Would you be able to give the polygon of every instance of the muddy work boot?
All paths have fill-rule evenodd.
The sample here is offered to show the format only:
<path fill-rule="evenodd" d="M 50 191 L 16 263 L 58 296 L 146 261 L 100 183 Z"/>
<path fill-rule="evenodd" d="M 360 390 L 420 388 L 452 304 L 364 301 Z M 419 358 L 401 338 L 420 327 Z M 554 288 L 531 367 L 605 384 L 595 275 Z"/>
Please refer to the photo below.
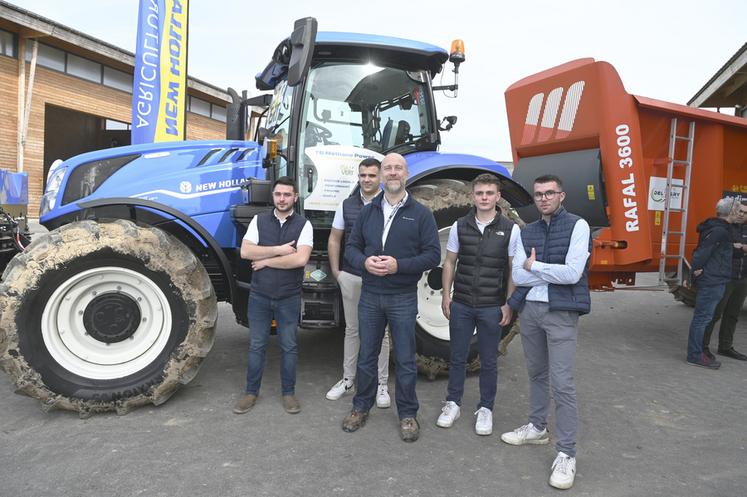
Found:
<path fill-rule="evenodd" d="M 253 408 L 256 403 L 257 396 L 253 394 L 246 394 L 240 398 L 234 406 L 233 411 L 236 414 L 243 414 L 247 412 Z"/>
<path fill-rule="evenodd" d="M 356 431 L 365 425 L 368 416 L 368 412 L 361 411 L 353 409 L 350 414 L 343 419 L 342 427 L 343 431 L 351 433 Z"/>
<path fill-rule="evenodd" d="M 419 439 L 419 424 L 415 418 L 403 418 L 400 422 L 400 435 L 403 441 L 408 442 L 413 442 Z"/>
<path fill-rule="evenodd" d="M 297 398 L 293 395 L 283 395 L 282 400 L 283 406 L 286 412 L 290 414 L 296 414 L 301 411 L 301 407 L 300 403 Z"/>

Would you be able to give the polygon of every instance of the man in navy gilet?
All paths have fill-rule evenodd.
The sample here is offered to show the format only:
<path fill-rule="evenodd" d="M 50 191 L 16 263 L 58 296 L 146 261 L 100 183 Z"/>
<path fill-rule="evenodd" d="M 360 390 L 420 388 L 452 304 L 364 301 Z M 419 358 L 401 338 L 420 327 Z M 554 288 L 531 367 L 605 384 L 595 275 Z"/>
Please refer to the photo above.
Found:
<path fill-rule="evenodd" d="M 248 411 L 255 405 L 261 384 L 265 359 L 265 353 L 270 334 L 272 321 L 276 321 L 277 337 L 281 352 L 281 386 L 283 407 L 287 412 L 293 414 L 300 412 L 301 406 L 295 394 L 297 355 L 297 330 L 300 313 L 302 284 L 305 266 L 311 254 L 313 243 L 313 231 L 310 222 L 293 211 L 298 195 L 295 183 L 286 176 L 276 179 L 272 188 L 274 211 L 259 214 L 252 219 L 241 245 L 241 257 L 252 261 L 253 274 L 248 305 L 248 318 L 250 334 L 246 391 L 234 407 L 234 413 L 242 414 Z"/>
<path fill-rule="evenodd" d="M 503 442 L 514 445 L 549 443 L 546 419 L 550 402 L 550 388 L 555 402 L 556 436 L 557 456 L 552 464 L 549 485 L 565 490 L 573 485 L 576 467 L 577 406 L 576 402 L 575 369 L 576 347 L 579 316 L 590 312 L 590 296 L 588 284 L 588 260 L 590 253 L 590 228 L 585 220 L 566 211 L 562 205 L 565 195 L 560 177 L 546 174 L 534 180 L 533 191 L 535 204 L 542 218 L 526 226 L 521 233 L 512 266 L 512 275 L 517 288 L 509 300 L 511 307 L 519 311 L 521 336 L 530 383 L 530 411 L 527 424 L 501 436 Z"/>
<path fill-rule="evenodd" d="M 328 253 L 331 271 L 339 286 L 341 293 L 346 324 L 344 340 L 343 378 L 330 388 L 326 395 L 327 400 L 337 400 L 353 389 L 360 343 L 358 328 L 358 306 L 362 286 L 361 271 L 341 259 L 341 248 L 344 240 L 348 240 L 354 224 L 362 208 L 370 203 L 381 191 L 380 161 L 375 158 L 366 158 L 359 165 L 359 191 L 355 193 L 340 203 L 335 213 L 328 242 Z M 376 399 L 377 408 L 390 408 L 391 402 L 388 391 L 389 345 L 388 333 L 385 334 L 378 360 L 378 385 Z"/>
<path fill-rule="evenodd" d="M 484 173 L 474 179 L 472 185 L 473 208 L 451 226 L 442 273 L 442 312 L 448 320 L 451 351 L 447 397 L 436 425 L 448 429 L 460 417 L 466 370 L 466 362 L 473 336 L 476 329 L 480 361 L 480 399 L 476 410 L 475 432 L 479 435 L 490 435 L 492 431 L 492 413 L 496 394 L 497 376 L 497 351 L 503 328 L 511 322 L 512 312 L 506 301 L 513 290 L 511 275 L 511 262 L 519 235 L 519 227 L 503 215 L 497 207 L 500 196 L 500 182 L 494 174 Z"/>
<path fill-rule="evenodd" d="M 412 198 L 405 189 L 408 172 L 405 158 L 393 152 L 384 157 L 381 168 L 385 186 L 384 193 L 362 208 L 345 248 L 345 261 L 362 272 L 362 290 L 358 308 L 360 349 L 357 366 L 357 392 L 353 400 L 353 410 L 343 421 L 343 430 L 349 432 L 356 431 L 363 426 L 374 403 L 378 382 L 377 364 L 386 326 L 389 325 L 394 348 L 396 388 L 395 400 L 400 421 L 400 437 L 407 442 L 413 442 L 419 437 L 419 427 L 416 417 L 419 406 L 415 390 L 417 373 L 416 358 L 415 322 L 417 313 L 417 285 L 424 271 L 434 268 L 440 261 L 440 247 L 437 226 L 432 212 Z"/>

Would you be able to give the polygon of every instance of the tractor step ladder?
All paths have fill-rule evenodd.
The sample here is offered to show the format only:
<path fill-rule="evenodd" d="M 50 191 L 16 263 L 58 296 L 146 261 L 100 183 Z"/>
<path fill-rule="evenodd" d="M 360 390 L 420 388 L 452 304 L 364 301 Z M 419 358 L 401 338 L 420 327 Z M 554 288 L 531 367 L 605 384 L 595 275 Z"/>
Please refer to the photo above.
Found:
<path fill-rule="evenodd" d="M 662 227 L 661 250 L 659 264 L 659 283 L 663 284 L 672 279 L 666 277 L 667 260 L 675 259 L 677 263 L 676 278 L 677 285 L 681 285 L 683 281 L 683 266 L 686 262 L 685 257 L 685 247 L 690 188 L 695 126 L 695 121 L 689 122 L 688 136 L 677 135 L 678 125 L 678 120 L 675 116 L 671 121 L 669 149 L 667 164 L 667 170 Z M 681 188 L 681 208 L 673 208 L 669 205 L 673 188 Z M 670 225 L 670 217 L 673 212 L 681 212 L 681 222 L 678 230 L 672 231 Z M 687 142 L 687 156 L 683 161 L 675 156 L 678 142 Z M 673 183 L 675 169 L 683 168 L 684 177 L 681 185 Z M 669 251 L 670 236 L 679 237 L 676 254 Z"/>

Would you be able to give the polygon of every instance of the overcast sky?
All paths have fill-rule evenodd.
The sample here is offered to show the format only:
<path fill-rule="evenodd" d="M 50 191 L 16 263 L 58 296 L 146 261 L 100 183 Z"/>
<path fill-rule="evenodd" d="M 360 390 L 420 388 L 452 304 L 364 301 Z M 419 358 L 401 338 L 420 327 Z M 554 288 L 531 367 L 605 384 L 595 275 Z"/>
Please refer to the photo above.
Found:
<path fill-rule="evenodd" d="M 743 0 L 649 0 L 565 1 L 531 0 L 508 2 L 487 1 L 483 2 L 428 0 L 377 0 L 368 2 L 289 0 L 262 2 L 234 0 L 191 0 L 190 7 L 189 75 L 223 88 L 230 86 L 256 95 L 253 76 L 265 66 L 279 41 L 290 34 L 294 19 L 309 16 L 317 17 L 320 31 L 352 31 L 408 38 L 435 44 L 448 50 L 452 39 L 461 38 L 465 42 L 466 60 L 460 71 L 460 88 L 457 100 L 437 96 L 438 116 L 457 115 L 459 120 L 452 132 L 444 133 L 442 150 L 477 154 L 496 160 L 512 160 L 503 93 L 511 83 L 531 74 L 577 58 L 590 57 L 613 64 L 629 93 L 685 104 L 747 40 L 747 3 Z M 138 0 L 9 0 L 14 4 L 132 52 L 135 48 Z M 450 68 L 444 75 L 443 84 L 450 82 Z"/>

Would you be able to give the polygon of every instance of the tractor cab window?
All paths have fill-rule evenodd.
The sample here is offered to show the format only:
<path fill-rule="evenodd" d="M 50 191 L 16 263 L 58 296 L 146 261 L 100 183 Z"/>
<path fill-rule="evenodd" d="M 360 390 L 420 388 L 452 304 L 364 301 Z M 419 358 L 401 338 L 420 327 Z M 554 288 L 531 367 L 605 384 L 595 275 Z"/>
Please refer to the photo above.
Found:
<path fill-rule="evenodd" d="M 287 152 L 293 89 L 287 85 L 287 80 L 283 80 L 275 87 L 272 101 L 268 110 L 265 123 L 265 127 L 271 132 L 269 138 L 277 140 L 280 159 L 275 171 L 275 177 L 284 176 L 288 174 L 287 167 Z"/>
<path fill-rule="evenodd" d="M 427 73 L 375 66 L 370 64 L 327 63 L 311 69 L 305 89 L 299 136 L 299 185 L 305 216 L 317 225 L 329 225 L 338 204 L 349 195 L 357 183 L 357 167 L 361 160 L 367 157 L 381 158 L 390 151 L 404 153 L 424 149 L 435 149 L 430 103 L 427 97 Z"/>

